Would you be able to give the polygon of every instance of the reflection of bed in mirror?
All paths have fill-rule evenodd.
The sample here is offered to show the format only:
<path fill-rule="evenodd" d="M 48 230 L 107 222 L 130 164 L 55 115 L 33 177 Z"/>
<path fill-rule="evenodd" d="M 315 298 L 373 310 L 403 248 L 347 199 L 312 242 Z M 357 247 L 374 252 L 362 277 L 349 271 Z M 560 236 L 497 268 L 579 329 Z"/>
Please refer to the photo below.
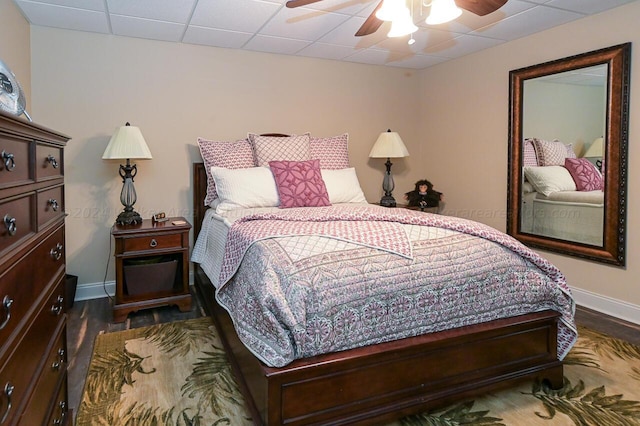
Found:
<path fill-rule="evenodd" d="M 522 201 L 522 232 L 598 246 L 602 245 L 603 233 L 604 192 L 600 190 L 592 191 L 560 191 L 552 193 L 548 197 L 535 191 L 530 184 L 525 183 Z"/>
<path fill-rule="evenodd" d="M 597 246 L 602 246 L 603 241 L 604 195 L 602 174 L 589 158 L 577 158 L 572 146 L 557 140 L 549 141 L 537 138 L 525 138 L 523 178 L 521 201 L 521 232 L 552 238 Z"/>

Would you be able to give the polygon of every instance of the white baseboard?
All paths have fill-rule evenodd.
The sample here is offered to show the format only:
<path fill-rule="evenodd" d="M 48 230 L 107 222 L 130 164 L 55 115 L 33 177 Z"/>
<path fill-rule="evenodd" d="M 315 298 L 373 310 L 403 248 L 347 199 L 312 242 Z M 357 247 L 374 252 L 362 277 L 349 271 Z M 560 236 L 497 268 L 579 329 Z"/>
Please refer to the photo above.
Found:
<path fill-rule="evenodd" d="M 640 306 L 605 296 L 600 295 L 586 290 L 571 288 L 575 300 L 578 305 L 636 324 L 640 324 Z M 78 285 L 75 300 L 79 301 L 84 300 L 106 297 L 108 295 L 113 297 L 115 293 L 115 281 L 110 281 L 105 283 L 91 283 Z M 190 275 L 190 282 L 194 281 Z"/>
<path fill-rule="evenodd" d="M 640 306 L 616 299 L 594 293 L 586 290 L 575 288 L 571 288 L 576 304 L 596 311 L 605 314 L 636 324 L 640 324 Z"/>

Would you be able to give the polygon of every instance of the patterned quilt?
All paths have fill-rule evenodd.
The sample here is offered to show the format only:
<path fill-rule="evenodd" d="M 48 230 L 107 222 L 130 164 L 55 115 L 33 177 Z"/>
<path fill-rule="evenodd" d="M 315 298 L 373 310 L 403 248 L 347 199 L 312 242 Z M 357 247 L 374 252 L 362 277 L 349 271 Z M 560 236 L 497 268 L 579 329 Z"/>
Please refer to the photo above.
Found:
<path fill-rule="evenodd" d="M 382 209 L 376 206 L 351 208 L 331 206 L 322 208 L 292 209 L 247 216 L 235 222 L 229 230 L 216 298 L 230 314 L 243 343 L 268 366 L 281 367 L 296 359 L 363 346 L 549 309 L 559 311 L 558 355 L 561 360 L 575 342 L 577 335 L 573 317 L 575 306 L 563 275 L 556 267 L 511 237 L 485 225 L 468 220 L 401 209 Z M 337 250 L 316 249 L 318 244 L 331 245 L 332 241 L 342 241 Z"/>

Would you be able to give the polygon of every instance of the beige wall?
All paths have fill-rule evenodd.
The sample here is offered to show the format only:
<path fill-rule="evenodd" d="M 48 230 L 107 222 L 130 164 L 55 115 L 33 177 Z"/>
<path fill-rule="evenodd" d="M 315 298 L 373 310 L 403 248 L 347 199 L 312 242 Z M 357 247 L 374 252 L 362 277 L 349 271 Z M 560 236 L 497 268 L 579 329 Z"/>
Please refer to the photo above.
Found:
<path fill-rule="evenodd" d="M 30 106 L 31 98 L 31 71 L 30 48 L 30 28 L 28 23 L 11 0 L 0 0 L 0 58 L 11 70 L 15 74 L 17 79 L 24 90 L 27 103 L 27 112 L 31 110 Z"/>
<path fill-rule="evenodd" d="M 80 284 L 102 283 L 106 262 L 111 256 L 109 229 L 121 207 L 118 200 L 121 183 L 117 176 L 117 164 L 99 159 L 114 128 L 128 121 L 141 127 L 155 159 L 140 163 L 136 184 L 139 200 L 135 207 L 147 218 L 156 209 L 191 218 L 191 163 L 200 158 L 194 140 L 199 136 L 221 139 L 241 138 L 248 132 L 311 132 L 318 135 L 350 134 L 350 153 L 368 199 L 378 201 L 384 161 L 366 158 L 379 132 L 389 127 L 400 132 L 412 156 L 395 162 L 396 198 L 412 188 L 413 181 L 428 177 L 445 196 L 447 213 L 474 219 L 505 231 L 506 214 L 508 119 L 508 70 L 628 41 L 640 43 L 640 34 L 635 30 L 640 12 L 640 1 L 614 10 L 418 72 L 381 67 L 160 42 L 36 27 L 31 29 L 33 120 L 73 136 L 66 154 L 67 251 L 69 272 L 80 276 Z M 640 246 L 639 201 L 633 196 L 640 168 L 640 156 L 632 147 L 640 132 L 640 121 L 634 115 L 633 101 L 640 98 L 640 66 L 637 54 L 633 59 L 629 168 L 628 249 L 629 267 L 622 269 L 549 253 L 541 253 L 564 271 L 582 304 L 640 322 L 640 294 L 632 277 L 639 273 L 633 259 Z M 113 280 L 112 262 L 106 280 Z"/>
<path fill-rule="evenodd" d="M 636 195 L 640 187 L 640 154 L 635 146 L 640 134 L 640 117 L 637 106 L 640 99 L 640 55 L 637 51 L 640 41 L 637 23 L 640 18 L 640 1 L 593 16 L 425 70 L 422 81 L 421 133 L 427 137 L 427 141 L 421 148 L 426 174 L 446 195 L 448 211 L 452 214 L 477 219 L 504 231 L 506 227 L 505 217 L 507 182 L 507 167 L 509 71 L 518 68 L 626 42 L 633 42 L 629 142 L 627 268 L 618 268 L 570 257 L 543 252 L 540 253 L 559 267 L 567 276 L 569 284 L 576 289 L 576 297 L 585 304 L 595 306 L 605 311 L 640 322 L 640 264 L 636 262 L 640 248 L 640 200 Z"/>
<path fill-rule="evenodd" d="M 192 218 L 191 163 L 201 160 L 195 139 L 199 136 L 222 140 L 233 140 L 245 137 L 247 132 L 273 132 L 296 133 L 308 131 L 317 136 L 330 136 L 348 132 L 350 136 L 350 155 L 369 200 L 380 200 L 384 167 L 382 159 L 369 160 L 368 154 L 379 133 L 389 128 L 400 132 L 410 152 L 418 152 L 419 79 L 414 73 L 399 69 L 196 46 L 37 27 L 32 27 L 34 120 L 74 137 L 65 151 L 68 271 L 79 276 L 79 283 L 101 283 L 110 251 L 110 228 L 122 207 L 118 199 L 122 183 L 118 176 L 118 163 L 100 160 L 113 130 L 128 121 L 140 128 L 152 152 L 153 160 L 138 162 L 138 175 L 135 180 L 138 199 L 135 209 L 148 219 L 154 210 Z M 404 175 L 418 164 L 419 156 L 395 161 L 396 184 L 408 192 L 411 183 Z M 107 280 L 114 279 L 112 266 Z"/>

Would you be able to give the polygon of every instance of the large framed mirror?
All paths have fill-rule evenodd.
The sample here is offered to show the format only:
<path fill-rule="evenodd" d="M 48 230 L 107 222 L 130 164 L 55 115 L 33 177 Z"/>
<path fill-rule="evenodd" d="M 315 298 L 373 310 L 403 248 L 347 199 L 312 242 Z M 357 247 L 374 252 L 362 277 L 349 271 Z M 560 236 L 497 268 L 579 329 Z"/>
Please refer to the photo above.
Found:
<path fill-rule="evenodd" d="M 507 228 L 507 233 L 529 246 L 624 267 L 626 259 L 626 204 L 630 66 L 631 42 L 619 45 L 516 70 L 510 71 L 510 99 Z"/>

